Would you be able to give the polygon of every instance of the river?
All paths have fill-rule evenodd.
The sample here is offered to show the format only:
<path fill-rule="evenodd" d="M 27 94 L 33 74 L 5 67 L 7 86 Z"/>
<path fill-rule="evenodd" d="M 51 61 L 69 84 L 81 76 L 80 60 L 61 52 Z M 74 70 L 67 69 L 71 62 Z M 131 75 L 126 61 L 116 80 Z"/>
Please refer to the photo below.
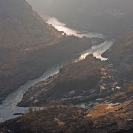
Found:
<path fill-rule="evenodd" d="M 65 32 L 62 34 L 66 33 L 68 35 L 73 35 L 78 37 L 81 38 L 84 36 L 87 37 L 92 38 L 96 37 L 94 38 L 105 38 L 105 36 L 103 34 L 99 33 L 90 32 L 86 31 L 81 31 L 75 30 L 66 26 L 66 24 L 61 22 L 56 18 L 52 17 L 46 17 L 42 15 L 41 16 L 47 23 L 52 25 L 53 26 L 59 31 Z"/>
<path fill-rule="evenodd" d="M 20 107 L 16 106 L 18 102 L 20 102 L 22 98 L 24 93 L 28 90 L 29 87 L 33 86 L 40 81 L 42 81 L 48 78 L 49 77 L 54 75 L 58 73 L 60 68 L 61 68 L 61 65 L 57 65 L 47 70 L 42 76 L 38 78 L 33 80 L 29 80 L 28 82 L 21 86 L 15 91 L 8 96 L 7 97 L 2 103 L 0 106 L 0 122 L 2 122 L 9 119 L 17 117 L 12 114 L 16 113 L 23 113 L 28 109 L 24 107 Z M 106 37 L 102 34 L 100 33 L 82 32 L 80 32 L 78 31 L 67 27 L 66 24 L 63 23 L 58 20 L 59 19 L 53 18 L 47 18 L 47 21 L 45 17 L 46 22 L 53 25 L 57 30 L 62 31 L 68 35 L 73 35 L 79 37 L 84 37 L 82 36 L 93 38 L 93 37 L 98 38 L 104 38 Z M 78 61 L 84 59 L 85 59 L 86 56 L 90 54 L 94 54 L 92 55 L 102 60 L 108 60 L 100 55 L 105 51 L 112 45 L 114 41 L 112 40 L 110 41 L 105 41 L 105 42 L 91 48 L 87 50 L 82 52 L 83 53 L 79 53 L 79 58 L 73 60 Z"/>

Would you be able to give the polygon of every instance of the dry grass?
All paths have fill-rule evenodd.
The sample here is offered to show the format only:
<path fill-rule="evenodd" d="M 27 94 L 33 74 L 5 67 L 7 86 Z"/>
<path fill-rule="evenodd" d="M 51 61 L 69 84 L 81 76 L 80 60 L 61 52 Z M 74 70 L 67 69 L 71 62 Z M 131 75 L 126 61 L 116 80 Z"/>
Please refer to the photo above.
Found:
<path fill-rule="evenodd" d="M 98 117 L 102 115 L 104 115 L 108 113 L 116 111 L 118 108 L 118 104 L 99 104 L 97 105 L 90 110 L 89 111 L 87 115 L 87 117 L 91 117 L 90 116 L 93 118 Z"/>

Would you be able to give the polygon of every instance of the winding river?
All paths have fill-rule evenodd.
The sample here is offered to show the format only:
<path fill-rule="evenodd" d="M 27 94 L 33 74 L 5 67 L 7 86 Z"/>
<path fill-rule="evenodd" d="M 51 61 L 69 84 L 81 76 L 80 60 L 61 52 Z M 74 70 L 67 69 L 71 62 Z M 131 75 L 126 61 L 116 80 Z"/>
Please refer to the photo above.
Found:
<path fill-rule="evenodd" d="M 29 87 L 33 86 L 40 81 L 42 81 L 48 78 L 49 77 L 54 75 L 58 73 L 60 68 L 61 68 L 61 65 L 56 65 L 46 71 L 42 76 L 38 78 L 33 80 L 29 80 L 28 82 L 21 86 L 15 91 L 8 96 L 7 97 L 0 106 L 0 122 L 2 122 L 9 119 L 17 117 L 12 114 L 17 113 L 24 113 L 27 109 L 28 108 L 22 107 L 20 107 L 16 106 L 18 102 L 20 102 L 22 98 L 24 93 L 28 90 Z M 44 17 L 45 21 L 50 24 L 54 26 L 57 30 L 62 31 L 68 35 L 73 35 L 79 37 L 84 37 L 82 36 L 93 38 L 93 37 L 98 38 L 105 38 L 104 34 L 98 33 L 80 32 L 76 30 L 68 28 L 65 24 L 59 21 L 58 19 L 54 18 L 48 18 Z M 105 51 L 112 45 L 114 41 L 112 40 L 110 41 L 105 41 L 105 42 L 91 48 L 87 50 L 82 52 L 83 53 L 79 53 L 79 58 L 74 61 L 78 61 L 84 59 L 85 59 L 86 56 L 90 54 L 94 54 L 92 55 L 102 60 L 108 60 L 100 55 Z"/>

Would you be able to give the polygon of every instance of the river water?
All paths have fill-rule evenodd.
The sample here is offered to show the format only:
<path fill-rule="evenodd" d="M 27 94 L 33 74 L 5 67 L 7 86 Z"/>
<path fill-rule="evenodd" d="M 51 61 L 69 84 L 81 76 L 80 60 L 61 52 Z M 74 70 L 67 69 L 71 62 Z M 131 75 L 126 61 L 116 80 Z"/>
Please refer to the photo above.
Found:
<path fill-rule="evenodd" d="M 82 31 L 75 30 L 71 28 L 68 28 L 65 23 L 60 22 L 57 18 L 51 17 L 46 17 L 42 15 L 41 15 L 44 20 L 49 24 L 50 24 L 55 27 L 55 28 L 59 31 L 65 32 L 62 34 L 66 33 L 68 35 L 73 35 L 78 37 L 81 38 L 84 36 L 87 37 L 92 38 L 96 37 L 94 38 L 105 38 L 105 36 L 103 34 L 99 33 L 90 32 L 84 31 L 80 32 Z"/>
<path fill-rule="evenodd" d="M 61 65 L 56 65 L 48 70 L 40 77 L 34 80 L 30 80 L 25 84 L 21 86 L 15 91 L 8 96 L 7 97 L 0 106 L 0 122 L 2 122 L 9 119 L 17 117 L 12 114 L 17 113 L 23 113 L 28 109 L 24 107 L 20 107 L 16 106 L 21 100 L 23 96 L 23 94 L 27 91 L 29 87 L 33 86 L 40 81 L 42 81 L 48 78 L 49 77 L 54 75 L 58 73 L 60 68 L 61 68 Z M 92 38 L 94 37 L 97 38 L 105 38 L 105 36 L 103 34 L 99 33 L 91 33 L 83 32 L 83 33 L 73 29 L 68 28 L 65 24 L 59 21 L 55 18 L 47 18 L 47 21 L 45 17 L 46 22 L 53 25 L 57 30 L 62 31 L 68 35 L 73 35 L 78 37 L 82 37 L 84 36 Z M 91 48 L 87 50 L 82 52 L 83 53 L 79 53 L 79 58 L 74 61 L 78 61 L 84 59 L 85 59 L 86 56 L 90 54 L 94 54 L 92 55 L 102 60 L 108 60 L 100 55 L 105 51 L 113 44 L 113 40 L 109 41 L 105 41 L 105 42 Z"/>
<path fill-rule="evenodd" d="M 23 112 L 27 111 L 27 108 L 23 107 L 20 107 L 16 106 L 18 102 L 20 102 L 23 96 L 24 92 L 26 92 L 27 91 L 29 87 L 33 86 L 40 81 L 42 81 L 48 78 L 49 77 L 54 75 L 58 73 L 60 68 L 61 68 L 61 65 L 56 65 L 58 66 L 55 66 L 46 71 L 42 76 L 38 78 L 33 80 L 29 80 L 28 82 L 21 86 L 15 91 L 8 96 L 7 97 L 0 106 L 0 121 L 4 121 L 8 119 L 14 118 L 17 117 L 12 114 L 17 113 L 25 113 Z"/>

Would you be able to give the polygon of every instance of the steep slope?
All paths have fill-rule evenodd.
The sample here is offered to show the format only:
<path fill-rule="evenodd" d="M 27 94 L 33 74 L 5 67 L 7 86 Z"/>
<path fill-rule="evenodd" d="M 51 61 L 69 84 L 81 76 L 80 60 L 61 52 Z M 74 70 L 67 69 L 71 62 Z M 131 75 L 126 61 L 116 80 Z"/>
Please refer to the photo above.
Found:
<path fill-rule="evenodd" d="M 130 31 L 131 28 L 133 28 L 132 24 L 133 22 L 133 17 L 132 13 L 133 11 L 132 4 L 133 6 L 133 1 L 131 0 L 104 0 L 72 0 L 74 1 L 68 0 L 40 0 L 39 3 L 35 2 L 37 0 L 26 0 L 33 5 L 34 9 L 42 14 L 44 14 L 56 17 L 60 20 L 66 23 L 72 27 L 79 29 L 84 30 L 99 32 L 106 33 L 104 34 L 111 35 L 120 35 L 120 34 L 125 32 Z M 38 4 L 41 3 L 41 6 Z"/>
<path fill-rule="evenodd" d="M 57 101 L 60 100 L 64 103 L 66 104 L 69 103 L 79 103 L 86 100 L 86 101 L 91 97 L 92 99 L 94 95 L 95 98 L 95 94 L 99 93 L 98 82 L 100 80 L 101 76 L 101 67 L 99 61 L 95 59 L 91 56 L 88 56 L 86 59 L 75 63 L 71 63 L 66 65 L 62 68 L 60 70 L 59 74 L 56 75 L 38 83 L 34 86 L 30 88 L 29 89 L 24 95 L 22 101 L 17 105 L 22 106 L 40 106 L 44 104 L 48 103 L 53 100 Z M 94 91 L 94 94 L 91 93 L 91 91 Z"/>
<path fill-rule="evenodd" d="M 26 73 L 34 68 L 31 68 L 21 62 L 29 61 L 28 54 L 36 49 L 45 47 L 54 43 L 61 38 L 61 37 L 60 33 L 56 31 L 53 27 L 51 27 L 47 24 L 38 16 L 36 12 L 34 12 L 29 4 L 24 0 L 1 0 L 0 3 L 0 83 L 1 81 L 0 88 L 1 93 L 0 96 L 0 101 L 11 92 L 16 89 L 19 85 L 24 83 L 27 79 Z"/>
<path fill-rule="evenodd" d="M 128 33 L 119 37 L 120 38 L 117 38 L 115 43 L 110 49 L 106 51 L 103 55 L 104 56 L 108 58 L 109 58 L 109 62 L 113 64 L 114 66 L 118 71 L 117 75 L 123 79 L 127 80 L 132 81 L 133 77 L 133 59 L 132 61 L 133 57 L 133 31 L 132 31 Z"/>
<path fill-rule="evenodd" d="M 30 79 L 36 78 L 43 74 L 45 70 L 54 65 L 70 59 L 83 50 L 87 49 L 87 48 L 91 47 L 90 39 L 79 39 L 75 37 L 70 37 L 62 36 L 61 33 L 56 30 L 51 26 L 47 24 L 39 17 L 37 13 L 33 11 L 30 5 L 24 0 L 1 0 L 0 3 L 0 92 L 1 90 L 0 97 L 0 102 L 9 94 L 15 90 L 21 85 Z"/>

